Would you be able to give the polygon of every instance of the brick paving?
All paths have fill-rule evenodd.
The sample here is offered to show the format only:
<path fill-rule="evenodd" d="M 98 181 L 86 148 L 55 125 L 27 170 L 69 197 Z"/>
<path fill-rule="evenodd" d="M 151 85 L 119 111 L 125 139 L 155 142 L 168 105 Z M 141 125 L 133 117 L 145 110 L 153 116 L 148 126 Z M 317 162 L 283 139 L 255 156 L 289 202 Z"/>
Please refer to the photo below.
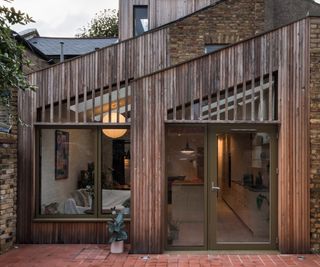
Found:
<path fill-rule="evenodd" d="M 267 254 L 242 254 L 222 255 L 202 252 L 184 253 L 173 252 L 169 254 L 157 255 L 144 255 L 128 254 L 128 247 L 125 253 L 120 255 L 110 254 L 109 250 L 109 246 L 103 245 L 22 245 L 17 248 L 13 249 L 5 254 L 0 256 L 0 267 L 8 266 L 31 267 L 45 266 L 43 267 L 59 267 L 88 266 L 97 267 L 101 266 L 106 267 L 128 267 L 132 266 L 143 267 L 187 267 L 191 266 L 198 267 L 224 266 L 229 267 L 247 267 L 262 266 L 266 267 L 271 266 L 275 267 L 298 266 L 305 267 L 320 266 L 320 255 L 291 255 Z"/>

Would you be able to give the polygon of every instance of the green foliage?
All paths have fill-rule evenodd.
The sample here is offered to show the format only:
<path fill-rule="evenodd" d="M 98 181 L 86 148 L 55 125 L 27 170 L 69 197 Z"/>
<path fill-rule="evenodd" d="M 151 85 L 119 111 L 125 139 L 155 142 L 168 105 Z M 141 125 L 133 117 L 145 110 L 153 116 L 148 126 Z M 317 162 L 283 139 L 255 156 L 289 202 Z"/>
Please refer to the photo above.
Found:
<path fill-rule="evenodd" d="M 25 25 L 26 24 L 34 21 L 28 15 L 20 11 L 15 10 L 13 7 L 0 6 L 0 100 L 1 104 L 9 105 L 11 93 L 11 89 L 14 88 L 25 90 L 28 89 L 34 89 L 34 87 L 28 83 L 22 69 L 23 64 L 29 64 L 29 62 L 23 58 L 24 48 L 16 42 L 12 35 L 12 30 L 11 32 L 10 26 L 17 24 Z M 13 0 L 3 0 L 3 1 L 11 3 Z"/>
<path fill-rule="evenodd" d="M 125 230 L 124 231 L 125 226 L 124 221 L 124 217 L 122 213 L 121 212 L 117 214 L 115 211 L 115 209 L 112 210 L 113 214 L 115 215 L 111 222 L 108 222 L 108 230 L 110 234 L 109 244 L 110 243 L 117 241 L 122 241 L 127 240 L 128 236 Z"/>
<path fill-rule="evenodd" d="M 118 35 L 118 14 L 116 10 L 106 9 L 95 14 L 95 16 L 87 26 L 88 27 L 82 26 L 84 27 L 80 28 L 81 33 L 76 34 L 76 37 L 80 38 L 97 37 L 117 37 Z"/>

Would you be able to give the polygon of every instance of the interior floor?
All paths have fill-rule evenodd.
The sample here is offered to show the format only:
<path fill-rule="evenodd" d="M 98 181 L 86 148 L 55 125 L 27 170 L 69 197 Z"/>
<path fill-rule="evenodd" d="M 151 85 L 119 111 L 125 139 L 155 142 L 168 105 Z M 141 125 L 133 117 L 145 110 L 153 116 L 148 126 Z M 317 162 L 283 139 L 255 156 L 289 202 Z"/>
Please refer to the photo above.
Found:
<path fill-rule="evenodd" d="M 204 244 L 203 231 L 204 226 L 203 223 L 199 222 L 181 222 L 179 226 L 179 235 L 178 239 L 174 240 L 172 244 L 174 246 L 184 246 L 188 243 L 188 246 L 203 246 Z"/>
<path fill-rule="evenodd" d="M 253 235 L 252 231 L 246 226 L 234 212 L 225 202 L 224 200 L 219 200 L 217 210 L 217 242 L 249 242 L 256 241 L 256 239 Z"/>
<path fill-rule="evenodd" d="M 217 208 L 217 242 L 253 242 L 266 241 L 266 237 L 261 237 L 258 239 L 253 233 L 241 220 L 230 207 L 226 204 L 224 200 L 219 200 Z M 199 222 L 179 222 L 179 233 L 177 239 L 173 240 L 172 245 L 175 246 L 184 246 L 188 243 L 188 246 L 200 246 L 204 244 L 203 231 L 204 231 L 203 226 L 204 227 L 203 223 Z"/>
<path fill-rule="evenodd" d="M 264 235 L 257 236 L 246 226 L 236 214 L 225 202 L 226 201 L 220 200 L 218 205 L 217 230 L 217 241 L 220 242 L 268 242 L 268 231 L 266 230 Z"/>

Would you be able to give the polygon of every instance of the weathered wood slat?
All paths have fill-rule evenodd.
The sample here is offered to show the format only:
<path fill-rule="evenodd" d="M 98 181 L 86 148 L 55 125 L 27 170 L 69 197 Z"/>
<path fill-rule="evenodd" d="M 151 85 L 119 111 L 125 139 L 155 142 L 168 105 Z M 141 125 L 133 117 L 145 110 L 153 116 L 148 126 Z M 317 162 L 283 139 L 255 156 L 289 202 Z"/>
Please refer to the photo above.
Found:
<path fill-rule="evenodd" d="M 77 97 L 77 95 L 84 93 L 84 80 L 86 80 L 86 91 L 95 93 L 100 90 L 101 86 L 106 87 L 116 84 L 113 90 L 117 90 L 116 95 L 120 89 L 120 85 L 135 77 L 140 77 L 169 66 L 170 60 L 167 59 L 168 43 L 168 29 L 164 28 L 154 32 L 107 47 L 79 58 L 64 62 L 35 73 L 36 77 L 35 84 L 38 88 L 37 99 L 37 108 L 53 105 L 58 102 L 68 100 L 68 97 L 72 99 Z M 111 67 L 111 77 L 106 77 L 98 84 L 98 78 L 102 70 Z M 41 118 L 45 118 L 43 109 Z M 69 83 L 63 82 L 70 79 Z M 48 77 L 44 81 L 42 77 Z M 99 60 L 102 56 L 104 60 Z M 66 92 L 70 92 L 69 96 Z"/>
<path fill-rule="evenodd" d="M 271 32 L 269 42 L 269 71 L 268 69 L 269 77 L 269 91 L 268 89 L 269 98 L 268 103 L 269 101 L 269 105 L 268 109 L 269 111 L 268 115 L 269 121 L 272 121 L 274 119 L 273 114 L 274 112 L 272 107 L 273 105 L 273 85 L 271 81 L 272 81 L 273 67 L 273 35 Z"/>
<path fill-rule="evenodd" d="M 84 72 L 83 83 L 81 86 L 83 89 L 84 94 L 83 95 L 84 110 L 83 113 L 83 122 L 86 123 L 87 121 L 87 111 L 86 113 L 87 107 L 87 84 L 91 83 L 90 82 L 88 73 L 88 69 L 86 68 L 84 68 Z M 82 59 L 82 65 L 83 67 L 88 64 L 85 64 Z M 89 65 L 90 67 L 90 62 Z"/>
<path fill-rule="evenodd" d="M 163 85 L 163 74 L 154 75 L 154 79 L 147 78 L 136 83 L 140 90 L 133 90 L 133 106 L 132 119 L 135 123 L 132 132 L 133 154 L 135 157 L 132 168 L 134 173 L 133 186 L 134 195 L 133 202 L 133 208 L 134 220 L 139 222 L 132 227 L 133 239 L 132 243 L 134 252 L 139 252 L 143 251 L 153 253 L 160 252 L 162 249 L 161 242 L 164 224 L 161 217 L 155 216 L 155 214 L 162 216 L 163 212 L 164 186 L 163 172 L 164 158 L 163 150 L 164 142 L 164 116 L 158 116 L 164 113 L 164 96 L 162 87 Z M 147 213 L 141 211 L 148 211 Z"/>
<path fill-rule="evenodd" d="M 60 243 L 67 244 L 73 243 L 74 244 L 104 244 L 108 243 L 108 234 L 106 224 L 105 222 L 71 222 L 65 223 L 53 222 L 47 223 L 49 222 L 40 222 L 32 224 L 32 233 L 33 243 L 36 244 Z M 130 222 L 126 222 L 126 229 L 130 234 Z"/>

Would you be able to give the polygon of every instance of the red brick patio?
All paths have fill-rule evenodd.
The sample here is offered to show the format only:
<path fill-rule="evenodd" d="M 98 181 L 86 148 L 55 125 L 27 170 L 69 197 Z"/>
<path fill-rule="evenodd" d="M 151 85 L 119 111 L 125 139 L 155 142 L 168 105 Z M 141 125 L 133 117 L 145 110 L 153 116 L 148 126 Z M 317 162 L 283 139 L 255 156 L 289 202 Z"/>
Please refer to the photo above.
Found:
<path fill-rule="evenodd" d="M 237 255 L 233 254 L 225 255 L 198 252 L 190 253 L 174 253 L 159 255 L 131 255 L 127 253 L 119 255 L 114 255 L 109 253 L 109 247 L 101 245 L 22 245 L 0 256 L 0 266 L 17 266 L 21 267 L 28 266 L 39 266 L 52 267 L 59 266 L 63 267 L 76 266 L 102 266 L 106 267 L 111 266 L 152 266 L 156 267 L 168 266 L 172 267 L 199 266 L 207 267 L 212 266 L 279 266 L 283 267 L 288 266 L 320 266 L 320 255 L 284 255 L 268 254 Z"/>

